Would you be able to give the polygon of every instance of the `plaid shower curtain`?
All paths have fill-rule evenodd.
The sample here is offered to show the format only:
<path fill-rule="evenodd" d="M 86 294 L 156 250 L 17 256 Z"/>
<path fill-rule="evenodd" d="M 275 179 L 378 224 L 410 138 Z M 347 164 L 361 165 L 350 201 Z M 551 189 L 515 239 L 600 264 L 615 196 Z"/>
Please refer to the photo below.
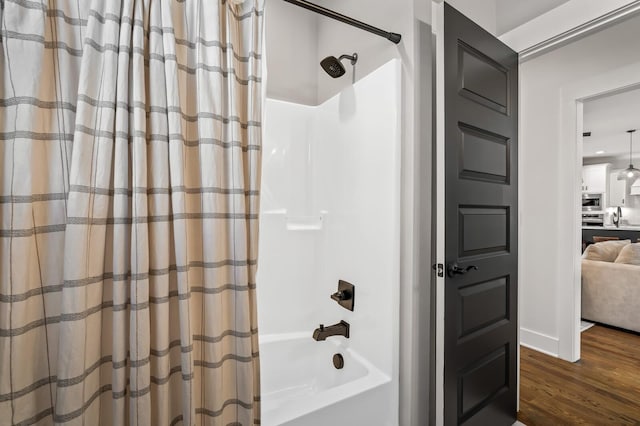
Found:
<path fill-rule="evenodd" d="M 0 307 L 0 424 L 138 425 L 259 424 L 259 373 L 255 281 L 256 274 L 261 150 L 263 0 L 41 0 L 3 0 L 0 19 Z"/>

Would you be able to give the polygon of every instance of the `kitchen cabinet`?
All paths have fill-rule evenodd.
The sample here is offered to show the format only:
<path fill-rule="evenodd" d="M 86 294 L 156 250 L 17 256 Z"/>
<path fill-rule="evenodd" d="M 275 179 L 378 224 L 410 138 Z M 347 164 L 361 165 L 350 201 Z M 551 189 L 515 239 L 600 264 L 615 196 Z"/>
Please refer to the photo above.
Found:
<path fill-rule="evenodd" d="M 628 239 L 633 242 L 640 241 L 640 231 L 630 230 L 621 230 L 614 228 L 590 229 L 584 229 L 583 227 L 582 234 L 583 243 L 587 245 L 594 242 L 593 237 L 596 236 L 611 237 L 618 238 L 622 240 Z"/>
<path fill-rule="evenodd" d="M 626 190 L 626 180 L 617 180 L 618 172 L 610 173 L 609 184 L 609 190 L 607 195 L 609 207 L 625 206 Z"/>
<path fill-rule="evenodd" d="M 630 191 L 630 195 L 632 195 L 636 196 L 640 195 L 640 179 L 639 179 L 631 186 Z"/>
<path fill-rule="evenodd" d="M 583 166 L 582 173 L 582 188 L 583 192 L 594 193 L 606 193 L 609 179 L 609 164 L 598 164 L 592 165 Z"/>

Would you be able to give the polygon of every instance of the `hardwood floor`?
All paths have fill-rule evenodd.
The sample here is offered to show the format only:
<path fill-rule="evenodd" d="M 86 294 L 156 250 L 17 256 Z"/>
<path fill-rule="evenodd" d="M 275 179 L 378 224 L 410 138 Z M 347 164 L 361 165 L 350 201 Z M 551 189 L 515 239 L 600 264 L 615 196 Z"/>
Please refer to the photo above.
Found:
<path fill-rule="evenodd" d="M 597 325 L 582 333 L 581 360 L 576 363 L 570 363 L 521 346 L 520 412 L 517 419 L 528 426 L 567 425 L 585 424 L 590 425 L 640 425 L 640 335 L 639 335 Z"/>

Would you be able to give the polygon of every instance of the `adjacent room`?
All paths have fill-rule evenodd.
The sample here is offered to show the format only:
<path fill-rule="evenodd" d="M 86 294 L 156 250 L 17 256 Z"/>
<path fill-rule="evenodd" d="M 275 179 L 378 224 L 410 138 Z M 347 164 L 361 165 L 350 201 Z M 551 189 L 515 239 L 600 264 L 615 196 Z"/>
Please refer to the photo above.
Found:
<path fill-rule="evenodd" d="M 583 111 L 584 116 L 582 184 L 582 237 L 584 252 L 582 258 L 582 317 L 585 321 L 582 328 L 588 327 L 590 321 L 640 332 L 640 311 L 638 304 L 640 293 L 638 278 L 640 274 L 640 196 L 640 170 L 633 165 L 639 163 L 640 156 L 634 149 L 634 139 L 640 136 L 640 90 L 633 89 L 585 101 Z"/>
<path fill-rule="evenodd" d="M 520 420 L 529 425 L 562 424 L 635 424 L 640 416 L 638 361 L 640 357 L 639 315 L 640 297 L 640 243 L 640 199 L 638 195 L 638 132 L 640 128 L 640 75 L 637 48 L 631 40 L 640 36 L 640 20 L 634 17 L 521 64 L 524 141 L 522 148 L 521 166 L 524 170 L 521 203 L 524 215 L 521 299 Z"/>

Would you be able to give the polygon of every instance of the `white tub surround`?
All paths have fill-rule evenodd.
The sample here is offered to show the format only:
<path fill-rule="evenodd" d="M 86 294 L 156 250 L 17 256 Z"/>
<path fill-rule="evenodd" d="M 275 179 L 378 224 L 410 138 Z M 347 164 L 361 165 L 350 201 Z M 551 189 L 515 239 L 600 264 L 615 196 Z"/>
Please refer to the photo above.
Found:
<path fill-rule="evenodd" d="M 260 336 L 261 354 L 262 392 L 262 424 L 266 426 L 287 425 L 375 424 L 376 417 L 370 418 L 372 422 L 362 423 L 367 417 L 366 410 L 336 409 L 334 405 L 340 403 L 348 404 L 350 399 L 373 398 L 367 402 L 375 406 L 387 406 L 389 401 L 380 398 L 384 393 L 382 388 L 390 386 L 391 378 L 377 368 L 364 357 L 346 346 L 342 340 L 330 338 L 325 342 L 316 342 L 309 337 L 309 332 Z M 344 367 L 338 370 L 333 366 L 332 359 L 337 352 L 344 357 Z"/>
<path fill-rule="evenodd" d="M 400 72 L 398 60 L 392 60 L 316 108 L 267 99 L 263 154 L 260 256 L 257 281 L 260 336 L 301 333 L 318 354 L 300 359 L 293 355 L 280 360 L 281 366 L 264 362 L 261 369 L 269 397 L 263 399 L 262 409 L 267 415 L 267 426 L 283 425 L 285 415 L 287 424 L 304 426 L 337 424 L 394 426 L 398 424 L 398 373 L 400 222 L 400 144 L 399 115 Z M 289 391 L 272 386 L 271 374 L 285 367 L 292 362 L 316 378 L 296 379 Z M 336 336 L 320 342 L 312 340 L 313 331 L 321 324 L 330 325 L 342 321 L 350 323 L 350 339 Z M 329 298 L 337 289 L 339 279 L 355 284 L 355 311 L 348 311 Z M 312 366 L 315 362 L 332 368 L 333 352 L 323 349 L 337 344 L 346 361 L 345 369 L 331 371 L 335 379 Z M 331 416 L 349 413 L 356 401 L 363 400 L 357 416 L 345 424 L 345 418 Z M 326 389 L 346 386 L 356 397 L 341 396 Z M 311 418 L 296 408 L 296 416 L 282 413 L 294 405 L 315 413 Z M 300 383 L 315 383 L 311 391 Z M 351 360 L 359 360 L 360 371 Z M 339 409 L 330 404 L 347 405 Z M 371 416 L 372 422 L 364 414 Z"/>

